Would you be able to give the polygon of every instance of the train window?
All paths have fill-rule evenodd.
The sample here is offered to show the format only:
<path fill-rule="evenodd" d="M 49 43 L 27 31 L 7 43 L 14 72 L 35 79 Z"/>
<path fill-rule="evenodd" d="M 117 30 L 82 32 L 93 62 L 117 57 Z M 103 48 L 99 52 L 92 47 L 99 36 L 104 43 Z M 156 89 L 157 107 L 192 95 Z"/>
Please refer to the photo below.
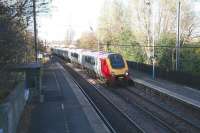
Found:
<path fill-rule="evenodd" d="M 91 65 L 91 62 L 92 58 L 90 56 L 89 58 L 89 62 Z"/>
<path fill-rule="evenodd" d="M 78 54 L 76 53 L 74 53 L 74 57 L 78 59 Z"/>
<path fill-rule="evenodd" d="M 78 59 L 78 54 L 76 53 L 71 53 L 71 56 Z"/>
<path fill-rule="evenodd" d="M 91 56 L 86 56 L 85 58 L 85 62 L 86 62 L 92 65 L 95 65 L 95 61 L 94 58 L 90 57 Z"/>
<path fill-rule="evenodd" d="M 85 56 L 85 62 L 89 63 L 88 62 L 88 56 Z"/>
<path fill-rule="evenodd" d="M 121 68 L 125 67 L 125 64 L 123 59 L 121 55 L 117 54 L 112 54 L 108 56 L 111 64 L 112 68 Z"/>
<path fill-rule="evenodd" d="M 91 59 L 92 58 L 88 56 L 88 59 L 87 61 L 90 65 Z"/>
<path fill-rule="evenodd" d="M 94 58 L 91 58 L 91 62 L 90 63 L 91 65 L 95 65 L 95 61 Z"/>
<path fill-rule="evenodd" d="M 65 51 L 64 54 L 65 57 L 69 54 Z"/>

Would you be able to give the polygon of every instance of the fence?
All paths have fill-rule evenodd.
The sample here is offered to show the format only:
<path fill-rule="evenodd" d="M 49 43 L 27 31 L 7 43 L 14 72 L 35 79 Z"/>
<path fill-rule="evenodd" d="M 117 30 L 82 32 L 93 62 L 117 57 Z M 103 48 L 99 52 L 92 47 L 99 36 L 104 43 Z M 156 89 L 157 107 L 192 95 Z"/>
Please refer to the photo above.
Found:
<path fill-rule="evenodd" d="M 200 44 L 199 46 L 197 45 L 193 46 L 187 45 L 188 46 L 181 47 L 179 50 L 179 59 L 178 70 L 182 72 L 192 73 L 192 74 L 196 75 L 196 74 L 200 75 Z M 153 47 L 142 46 L 138 45 L 116 45 L 114 46 L 110 46 L 109 49 L 110 51 L 115 52 L 121 53 L 127 60 L 144 63 L 147 64 L 152 64 L 152 61 L 150 57 L 152 54 L 152 52 L 148 52 L 151 54 L 149 55 L 148 56 L 146 50 L 152 51 Z M 175 71 L 176 65 L 176 50 L 174 46 L 168 46 L 165 45 L 161 46 L 155 46 L 155 50 L 156 66 L 159 66 L 160 68 L 172 71 Z"/>
<path fill-rule="evenodd" d="M 176 51 L 175 47 L 163 45 L 164 46 L 156 46 L 155 49 L 156 64 L 155 71 L 156 76 L 162 78 L 179 83 L 184 84 L 185 84 L 192 87 L 199 88 L 200 86 L 200 46 L 185 46 L 180 48 L 179 51 L 179 59 L 178 70 L 177 72 L 175 68 L 176 66 Z M 152 47 L 143 46 L 135 45 L 118 45 L 114 46 L 110 46 L 109 49 L 110 51 L 120 53 L 129 61 L 128 63 L 130 67 L 134 68 L 136 70 L 150 74 L 152 73 L 152 60 L 147 55 L 144 51 L 148 49 L 152 51 Z"/>
<path fill-rule="evenodd" d="M 189 73 L 177 71 L 167 70 L 163 69 L 159 67 L 155 67 L 155 73 L 156 77 L 162 78 L 167 80 L 172 81 L 176 83 L 178 83 L 190 86 L 190 87 L 194 87 L 195 88 L 200 89 L 200 75 L 196 75 Z M 135 70 L 136 70 L 149 74 L 153 73 L 152 72 L 152 65 L 145 64 L 131 61 L 128 61 L 128 63 L 129 67 Z"/>

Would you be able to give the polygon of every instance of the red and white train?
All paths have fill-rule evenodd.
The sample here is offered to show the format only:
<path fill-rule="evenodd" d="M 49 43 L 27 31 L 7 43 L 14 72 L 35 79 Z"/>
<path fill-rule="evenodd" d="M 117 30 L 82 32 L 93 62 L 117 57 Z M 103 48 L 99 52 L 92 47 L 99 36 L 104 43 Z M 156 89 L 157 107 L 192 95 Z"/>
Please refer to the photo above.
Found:
<path fill-rule="evenodd" d="M 55 54 L 64 58 L 67 60 L 69 60 L 71 63 L 78 64 L 83 68 L 84 68 L 88 71 L 93 75 L 99 78 L 104 80 L 108 83 L 117 81 L 118 80 L 123 80 L 128 81 L 129 79 L 129 75 L 127 62 L 126 61 L 120 54 L 116 53 L 109 52 L 105 52 L 99 51 L 101 52 L 95 52 L 88 50 L 80 49 L 60 48 L 53 48 L 52 50 L 53 54 Z"/>

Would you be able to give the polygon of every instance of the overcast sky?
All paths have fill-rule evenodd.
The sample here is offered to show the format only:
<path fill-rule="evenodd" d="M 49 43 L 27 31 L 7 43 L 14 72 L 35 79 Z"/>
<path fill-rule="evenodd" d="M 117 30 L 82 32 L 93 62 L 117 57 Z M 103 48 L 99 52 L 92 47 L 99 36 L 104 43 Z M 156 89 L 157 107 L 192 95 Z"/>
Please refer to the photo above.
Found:
<path fill-rule="evenodd" d="M 95 29 L 98 17 L 100 15 L 100 11 L 103 4 L 104 0 L 53 0 L 52 5 L 52 9 L 51 14 L 50 14 L 46 16 L 40 16 L 38 20 L 39 22 L 39 28 L 38 32 L 39 36 L 43 39 L 52 40 L 62 40 L 66 37 L 67 29 L 71 26 L 75 31 L 75 36 L 78 37 L 80 36 L 81 32 L 90 30 L 89 27 L 90 25 Z"/>
<path fill-rule="evenodd" d="M 51 11 L 48 15 L 45 15 L 39 16 L 38 21 L 38 32 L 39 36 L 41 39 L 52 40 L 61 40 L 61 41 L 65 39 L 67 32 L 70 26 L 74 29 L 75 33 L 75 39 L 79 37 L 80 37 L 81 33 L 85 31 L 90 31 L 89 27 L 92 26 L 94 30 L 95 29 L 97 24 L 99 15 L 100 15 L 100 11 L 102 7 L 105 0 L 52 0 Z M 200 0 L 193 0 L 197 2 L 192 2 L 194 6 L 194 10 L 200 14 Z"/>

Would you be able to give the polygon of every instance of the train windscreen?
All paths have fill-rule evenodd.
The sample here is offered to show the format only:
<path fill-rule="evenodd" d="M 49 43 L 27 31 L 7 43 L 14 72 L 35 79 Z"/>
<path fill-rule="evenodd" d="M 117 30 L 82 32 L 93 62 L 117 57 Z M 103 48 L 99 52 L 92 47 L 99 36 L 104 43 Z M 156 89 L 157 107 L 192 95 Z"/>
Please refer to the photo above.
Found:
<path fill-rule="evenodd" d="M 109 58 L 112 68 L 124 68 L 125 66 L 124 60 L 123 59 L 121 55 L 119 54 L 112 54 L 107 57 Z"/>

